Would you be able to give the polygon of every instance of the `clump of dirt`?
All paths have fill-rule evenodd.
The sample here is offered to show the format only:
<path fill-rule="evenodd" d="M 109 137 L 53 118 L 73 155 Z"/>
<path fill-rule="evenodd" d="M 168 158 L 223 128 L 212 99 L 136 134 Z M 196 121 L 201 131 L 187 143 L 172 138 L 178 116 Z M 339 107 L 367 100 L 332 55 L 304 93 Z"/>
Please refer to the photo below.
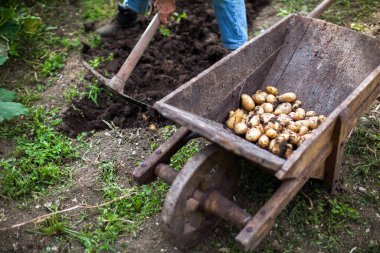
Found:
<path fill-rule="evenodd" d="M 220 35 L 213 10 L 208 2 L 198 1 L 181 1 L 177 3 L 177 13 L 187 12 L 187 17 L 169 25 L 170 35 L 165 37 L 162 32 L 157 32 L 154 38 L 141 58 L 129 79 L 124 90 L 125 94 L 150 104 L 160 99 L 216 62 L 229 52 L 221 46 Z M 120 128 L 133 127 L 143 127 L 147 125 L 146 117 L 142 117 L 143 113 L 150 115 L 149 122 L 154 122 L 161 125 L 166 123 L 156 113 L 148 111 L 144 112 L 139 108 L 128 103 L 123 99 L 116 96 L 109 100 L 104 99 L 104 95 L 99 100 L 99 106 L 95 106 L 90 100 L 84 99 L 74 102 L 64 115 L 62 129 L 71 135 L 75 135 L 81 132 L 96 129 L 103 129 L 108 126 L 102 120 L 111 121 Z M 126 29 L 115 38 L 103 39 L 101 48 L 92 48 L 85 46 L 83 50 L 83 58 L 89 60 L 98 57 L 105 59 L 112 53 L 112 60 L 102 60 L 97 70 L 108 77 L 115 75 L 133 48 L 148 24 L 150 20 L 145 18 L 140 20 L 135 26 Z M 252 12 L 259 6 L 255 4 L 247 4 L 248 24 L 252 23 Z M 261 3 L 268 1 L 257 1 Z"/>

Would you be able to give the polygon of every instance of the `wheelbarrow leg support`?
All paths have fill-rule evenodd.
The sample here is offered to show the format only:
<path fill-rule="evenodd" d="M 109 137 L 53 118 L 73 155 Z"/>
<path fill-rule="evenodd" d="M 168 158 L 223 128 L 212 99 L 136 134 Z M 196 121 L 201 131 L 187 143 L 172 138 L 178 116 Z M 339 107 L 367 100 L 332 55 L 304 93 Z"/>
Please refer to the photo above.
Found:
<path fill-rule="evenodd" d="M 171 156 L 173 155 L 185 145 L 190 139 L 196 137 L 191 135 L 191 131 L 184 127 L 181 127 L 163 144 L 157 149 L 138 167 L 134 169 L 133 175 L 135 182 L 139 184 L 148 184 L 155 180 L 155 176 L 154 171 L 157 165 L 161 163 L 169 162 Z"/>

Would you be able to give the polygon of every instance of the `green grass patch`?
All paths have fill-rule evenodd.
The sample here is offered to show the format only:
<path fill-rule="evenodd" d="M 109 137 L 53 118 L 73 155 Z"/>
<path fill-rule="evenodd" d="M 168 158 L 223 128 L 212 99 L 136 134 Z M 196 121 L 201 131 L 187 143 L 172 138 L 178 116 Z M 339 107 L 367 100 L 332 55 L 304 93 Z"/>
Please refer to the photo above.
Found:
<path fill-rule="evenodd" d="M 366 22 L 370 20 L 375 12 L 379 10 L 380 6 L 380 1 L 368 0 L 337 0 L 334 4 L 327 9 L 320 18 L 336 24 L 343 25 L 347 25 L 353 22 Z M 286 16 L 286 15 L 300 12 L 305 13 L 309 13 L 322 1 L 318 0 L 310 0 L 306 1 L 300 0 L 279 0 L 280 4 L 279 11 L 279 16 Z"/>
<path fill-rule="evenodd" d="M 15 198 L 24 196 L 32 192 L 44 192 L 50 186 L 60 183 L 64 183 L 69 175 L 69 171 L 63 167 L 68 160 L 78 157 L 78 153 L 71 140 L 62 134 L 55 131 L 54 127 L 61 121 L 54 112 L 49 112 L 41 107 L 30 108 L 30 115 L 23 120 L 18 122 L 14 125 L 12 121 L 0 129 L 0 138 L 11 138 L 15 144 L 15 148 L 12 154 L 8 159 L 0 161 L 0 195 Z"/>
<path fill-rule="evenodd" d="M 91 22 L 99 21 L 110 18 L 116 15 L 117 7 L 117 1 L 115 0 L 82 0 L 81 2 L 83 10 L 82 19 L 83 17 L 86 21 Z"/>

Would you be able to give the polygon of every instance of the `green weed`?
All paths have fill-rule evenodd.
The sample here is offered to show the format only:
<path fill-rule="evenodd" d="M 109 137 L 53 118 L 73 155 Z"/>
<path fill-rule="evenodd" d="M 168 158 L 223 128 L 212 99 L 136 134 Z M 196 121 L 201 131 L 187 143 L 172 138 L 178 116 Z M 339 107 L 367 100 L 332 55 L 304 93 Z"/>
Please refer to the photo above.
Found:
<path fill-rule="evenodd" d="M 64 67 L 65 59 L 65 55 L 61 53 L 56 53 L 54 52 L 50 54 L 49 55 L 48 57 L 42 65 L 42 67 L 41 71 L 43 75 L 47 77 L 51 77 L 55 75 Z"/>
<path fill-rule="evenodd" d="M 63 95 L 63 97 L 67 103 L 71 103 L 73 100 L 81 95 L 81 92 L 79 91 L 77 86 L 70 86 L 69 88 L 64 90 Z"/>
<path fill-rule="evenodd" d="M 189 159 L 196 153 L 200 150 L 200 147 L 196 140 L 191 140 L 188 144 L 181 148 L 176 154 L 171 157 L 170 162 L 170 166 L 171 166 L 178 170 L 182 169 L 183 165 L 184 166 L 188 159 Z"/>
<path fill-rule="evenodd" d="M 90 224 L 79 232 L 71 231 L 71 235 L 82 243 L 87 252 L 110 251 L 115 251 L 114 245 L 118 235 L 124 232 L 130 232 L 134 233 L 145 219 L 158 212 L 161 208 L 164 195 L 168 187 L 163 182 L 156 182 L 150 185 L 140 187 L 134 186 L 130 188 L 124 188 L 117 183 L 117 169 L 113 161 L 102 162 L 100 166 L 102 170 L 101 179 L 103 183 L 103 196 L 106 201 L 112 200 L 124 195 L 129 195 L 128 197 L 101 208 L 100 212 L 101 214 L 96 224 Z"/>
<path fill-rule="evenodd" d="M 334 4 L 327 9 L 320 18 L 340 25 L 347 25 L 353 22 L 360 23 L 365 22 L 371 19 L 373 15 L 380 7 L 380 1 L 366 0 L 359 0 L 355 1 L 345 0 L 337 0 Z M 317 0 L 301 1 L 303 0 L 280 0 L 281 5 L 280 6 L 278 15 L 285 16 L 289 14 L 296 13 L 300 12 L 307 13 L 311 12 L 321 1 Z"/>
<path fill-rule="evenodd" d="M 159 31 L 161 34 L 162 35 L 165 37 L 169 37 L 171 35 L 171 31 L 164 25 L 160 25 L 159 30 Z"/>
<path fill-rule="evenodd" d="M 91 22 L 99 21 L 110 18 L 114 16 L 117 10 L 117 1 L 115 0 L 83 0 L 81 1 L 83 8 L 83 12 L 82 16 L 86 21 Z"/>
<path fill-rule="evenodd" d="M 98 97 L 100 93 L 102 90 L 102 88 L 101 88 L 95 84 L 91 84 L 87 86 L 87 90 L 86 90 L 85 94 L 89 100 L 90 100 L 97 106 L 99 106 L 98 101 Z"/>
<path fill-rule="evenodd" d="M 171 17 L 171 20 L 177 23 L 182 23 L 180 22 L 184 19 L 188 19 L 186 18 L 188 17 L 186 12 L 184 11 L 182 11 L 182 13 L 175 12 L 171 15 L 170 19 Z"/>
<path fill-rule="evenodd" d="M 15 126 L 8 125 L 0 130 L 0 136 L 3 138 L 11 137 L 15 143 L 15 149 L 10 158 L 0 161 L 0 166 L 2 169 L 0 172 L 0 195 L 15 198 L 25 196 L 33 191 L 37 192 L 41 192 L 45 191 L 47 187 L 60 182 L 64 183 L 64 180 L 68 177 L 69 171 L 64 166 L 65 162 L 78 156 L 77 150 L 73 145 L 72 141 L 63 135 L 55 131 L 54 128 L 61 120 L 52 112 L 48 112 L 41 107 L 30 108 L 30 114 L 25 121 L 20 122 Z"/>

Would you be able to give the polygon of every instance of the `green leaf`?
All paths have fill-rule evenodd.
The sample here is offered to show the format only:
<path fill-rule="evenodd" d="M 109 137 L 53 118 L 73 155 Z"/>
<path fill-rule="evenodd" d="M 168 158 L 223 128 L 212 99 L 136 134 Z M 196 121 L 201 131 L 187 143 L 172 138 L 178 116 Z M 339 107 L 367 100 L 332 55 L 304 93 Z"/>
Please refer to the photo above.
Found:
<path fill-rule="evenodd" d="M 22 24 L 22 28 L 23 32 L 30 34 L 36 34 L 38 31 L 42 24 L 42 22 L 40 18 L 35 16 L 28 16 L 26 17 L 20 18 L 20 23 Z"/>
<path fill-rule="evenodd" d="M 15 93 L 9 90 L 2 88 L 0 88 L 0 102 L 9 102 L 13 101 L 13 100 L 15 97 Z"/>
<path fill-rule="evenodd" d="M 24 115 L 28 113 L 28 111 L 22 104 L 13 102 L 0 102 L 0 122 L 11 119 L 16 116 L 23 114 L 25 114 Z"/>
<path fill-rule="evenodd" d="M 16 23 L 12 21 L 9 21 L 7 22 L 1 26 L 0 27 L 0 36 L 3 36 L 9 40 L 13 41 L 14 40 L 17 38 L 20 28 Z"/>
<path fill-rule="evenodd" d="M 0 66 L 4 64 L 8 59 L 10 57 L 6 56 L 0 55 Z"/>
<path fill-rule="evenodd" d="M 11 9 L 0 7 L 0 26 L 1 26 L 6 22 L 11 19 L 15 16 L 15 8 L 11 8 Z"/>

